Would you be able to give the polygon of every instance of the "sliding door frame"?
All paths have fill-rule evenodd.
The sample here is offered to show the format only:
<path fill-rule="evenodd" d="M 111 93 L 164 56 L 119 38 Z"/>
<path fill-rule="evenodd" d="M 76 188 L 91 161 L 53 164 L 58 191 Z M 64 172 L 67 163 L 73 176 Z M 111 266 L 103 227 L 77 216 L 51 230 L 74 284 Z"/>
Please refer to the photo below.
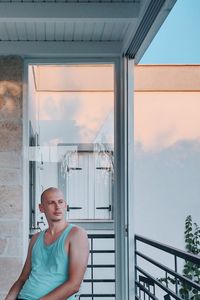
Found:
<path fill-rule="evenodd" d="M 28 67 L 31 65 L 43 65 L 84 64 L 114 64 L 114 163 L 114 218 L 115 240 L 115 247 L 116 253 L 115 258 L 116 272 L 115 276 L 116 280 L 116 300 L 133 300 L 132 293 L 130 295 L 130 284 L 134 285 L 132 273 L 134 260 L 132 244 L 133 229 L 132 218 L 130 217 L 132 209 L 131 199 L 132 187 L 130 187 L 130 176 L 132 176 L 132 171 L 130 171 L 129 165 L 132 160 L 130 153 L 132 149 L 131 143 L 133 128 L 129 128 L 132 124 L 132 112 L 130 112 L 133 91 L 130 90 L 131 67 L 126 58 L 119 57 L 110 58 L 56 58 L 37 58 L 25 59 L 24 69 L 23 109 L 23 147 L 24 151 L 23 156 L 23 183 L 24 215 L 26 215 L 23 221 L 24 227 L 24 253 L 26 252 L 29 238 L 28 232 L 29 224 L 28 216 L 29 206 L 28 202 L 29 196 L 29 143 L 28 139 L 29 135 L 28 128 Z"/>

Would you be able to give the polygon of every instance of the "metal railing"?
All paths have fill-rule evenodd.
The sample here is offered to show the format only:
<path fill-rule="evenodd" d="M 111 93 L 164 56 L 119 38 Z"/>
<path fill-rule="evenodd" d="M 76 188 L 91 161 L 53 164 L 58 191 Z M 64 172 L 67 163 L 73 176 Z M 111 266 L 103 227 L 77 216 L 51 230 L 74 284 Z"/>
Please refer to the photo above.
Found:
<path fill-rule="evenodd" d="M 113 247 L 113 249 L 106 249 L 107 247 L 106 242 L 109 238 L 114 240 L 115 236 L 114 234 L 88 234 L 88 237 L 90 241 L 90 263 L 87 267 L 91 274 L 90 278 L 84 279 L 83 282 L 83 287 L 85 283 L 90 283 L 90 286 L 86 293 L 82 293 L 80 290 L 79 299 L 83 299 L 85 298 L 93 300 L 94 299 L 99 298 L 103 299 L 115 298 L 115 293 L 112 292 L 104 293 L 105 289 L 105 285 L 111 283 L 115 283 L 115 276 L 114 274 L 114 278 L 106 278 L 106 273 L 109 271 L 106 271 L 102 279 L 98 275 L 98 279 L 96 275 L 95 276 L 95 271 L 102 268 L 106 270 L 111 269 L 113 269 L 115 275 L 115 259 L 113 259 L 113 263 L 110 264 L 105 262 L 101 258 L 101 262 L 98 264 L 95 263 L 95 255 L 98 254 L 105 254 L 103 255 L 111 254 L 115 255 L 115 251 Z M 97 249 L 96 250 L 94 245 L 95 241 L 100 241 L 100 240 L 104 243 L 103 246 L 104 246 L 102 250 Z M 100 283 L 104 283 L 101 287 L 101 293 L 97 293 L 94 285 Z"/>
<path fill-rule="evenodd" d="M 185 262 L 189 262 L 193 266 L 200 272 L 200 257 L 189 253 L 149 239 L 138 235 L 135 235 L 135 286 L 136 292 L 135 299 L 138 300 L 148 299 L 161 300 L 161 299 L 168 300 L 175 299 L 179 300 L 186 299 L 200 300 L 200 287 L 199 282 L 197 282 L 192 278 L 187 277 L 182 274 L 182 270 Z M 168 254 L 167 262 L 171 262 L 166 265 L 163 262 L 163 255 Z M 189 292 L 184 295 L 180 292 L 184 286 L 187 290 Z M 192 299 L 191 294 L 192 289 L 196 295 Z M 149 253 L 155 254 L 150 256 Z M 161 262 L 157 259 L 160 258 Z"/>

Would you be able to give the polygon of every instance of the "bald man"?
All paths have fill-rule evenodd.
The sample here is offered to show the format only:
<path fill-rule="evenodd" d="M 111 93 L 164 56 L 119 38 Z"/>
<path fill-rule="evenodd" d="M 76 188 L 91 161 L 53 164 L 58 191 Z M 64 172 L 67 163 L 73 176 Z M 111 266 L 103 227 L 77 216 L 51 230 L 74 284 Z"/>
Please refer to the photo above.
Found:
<path fill-rule="evenodd" d="M 67 222 L 65 217 L 67 205 L 62 193 L 58 188 L 50 187 L 41 194 L 41 202 L 39 206 L 40 211 L 45 214 L 48 224 L 48 229 L 35 234 L 31 239 L 26 260 L 22 271 L 16 282 L 14 283 L 5 299 L 10 300 L 20 299 L 27 300 L 75 300 L 75 296 L 79 289 L 87 267 L 89 252 L 87 233 L 81 228 Z"/>

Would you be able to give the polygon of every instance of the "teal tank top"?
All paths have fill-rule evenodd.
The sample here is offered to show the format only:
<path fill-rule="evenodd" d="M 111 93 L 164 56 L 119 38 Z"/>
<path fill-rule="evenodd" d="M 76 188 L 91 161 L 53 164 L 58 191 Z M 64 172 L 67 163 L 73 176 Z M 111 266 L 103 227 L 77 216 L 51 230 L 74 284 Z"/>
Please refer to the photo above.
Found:
<path fill-rule="evenodd" d="M 69 259 L 65 249 L 65 241 L 70 231 L 74 225 L 70 223 L 67 228 L 63 232 L 52 244 L 48 245 L 44 244 L 44 237 L 45 231 L 42 231 L 38 236 L 32 249 L 32 258 L 31 256 L 32 264 L 32 269 L 29 278 L 28 278 L 18 296 L 20 298 L 30 300 L 34 300 L 38 299 L 52 291 L 54 289 L 68 280 L 69 274 L 68 270 L 69 266 Z M 75 300 L 75 295 L 74 295 L 70 297 L 69 296 L 68 300 Z"/>

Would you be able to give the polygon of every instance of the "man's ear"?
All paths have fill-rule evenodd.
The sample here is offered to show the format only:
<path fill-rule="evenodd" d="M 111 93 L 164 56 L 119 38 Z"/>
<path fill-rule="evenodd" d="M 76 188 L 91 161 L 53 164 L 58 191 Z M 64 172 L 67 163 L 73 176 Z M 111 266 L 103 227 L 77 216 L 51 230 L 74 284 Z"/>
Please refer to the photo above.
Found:
<path fill-rule="evenodd" d="M 44 211 L 44 209 L 43 204 L 39 204 L 39 209 L 42 214 Z"/>

